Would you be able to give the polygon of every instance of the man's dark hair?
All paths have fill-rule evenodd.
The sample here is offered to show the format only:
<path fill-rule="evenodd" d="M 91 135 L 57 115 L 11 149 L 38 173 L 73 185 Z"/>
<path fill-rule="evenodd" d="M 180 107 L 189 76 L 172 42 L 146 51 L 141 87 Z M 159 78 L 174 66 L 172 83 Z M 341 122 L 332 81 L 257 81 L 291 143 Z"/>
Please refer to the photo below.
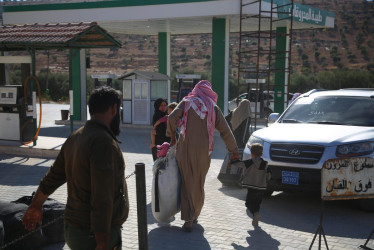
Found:
<path fill-rule="evenodd" d="M 101 87 L 92 91 L 88 102 L 90 116 L 98 113 L 102 113 L 106 112 L 109 108 L 115 104 L 117 104 L 118 108 L 120 107 L 121 101 L 121 97 L 119 93 L 114 89 L 110 87 Z"/>

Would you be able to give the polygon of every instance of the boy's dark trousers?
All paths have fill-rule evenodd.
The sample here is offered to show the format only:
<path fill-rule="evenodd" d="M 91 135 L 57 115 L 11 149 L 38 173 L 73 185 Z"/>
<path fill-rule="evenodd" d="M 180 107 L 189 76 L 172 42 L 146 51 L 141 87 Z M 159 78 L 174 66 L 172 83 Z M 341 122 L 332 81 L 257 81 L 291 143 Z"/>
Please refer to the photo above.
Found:
<path fill-rule="evenodd" d="M 247 188 L 247 190 L 248 190 L 245 204 L 246 206 L 253 215 L 255 212 L 259 212 L 260 208 L 260 205 L 262 201 L 265 190 L 258 190 L 250 188 Z"/>

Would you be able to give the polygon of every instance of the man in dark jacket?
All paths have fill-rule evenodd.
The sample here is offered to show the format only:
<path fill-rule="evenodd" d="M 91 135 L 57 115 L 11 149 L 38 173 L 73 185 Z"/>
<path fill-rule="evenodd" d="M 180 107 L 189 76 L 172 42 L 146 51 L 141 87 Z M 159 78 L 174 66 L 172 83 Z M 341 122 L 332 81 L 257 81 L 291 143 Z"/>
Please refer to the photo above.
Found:
<path fill-rule="evenodd" d="M 73 133 L 65 142 L 56 160 L 46 175 L 41 181 L 35 196 L 24 216 L 23 223 L 28 230 L 34 230 L 37 223 L 42 224 L 42 205 L 49 195 L 66 182 L 68 193 L 67 203 L 64 217 L 65 223 L 65 241 L 71 249 L 107 249 L 116 247 L 121 250 L 121 226 L 127 218 L 129 205 L 128 201 L 127 186 L 124 177 L 125 162 L 116 137 L 119 133 L 119 111 L 121 100 L 120 95 L 112 88 L 105 87 L 94 90 L 89 99 L 89 111 L 92 118 L 84 126 Z"/>

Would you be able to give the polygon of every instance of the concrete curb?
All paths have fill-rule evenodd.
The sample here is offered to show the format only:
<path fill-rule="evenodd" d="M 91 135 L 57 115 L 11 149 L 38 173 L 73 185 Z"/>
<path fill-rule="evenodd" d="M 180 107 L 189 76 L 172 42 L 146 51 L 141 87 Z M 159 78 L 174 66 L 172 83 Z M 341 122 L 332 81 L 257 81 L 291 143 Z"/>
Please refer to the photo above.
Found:
<path fill-rule="evenodd" d="M 0 145 L 0 152 L 3 154 L 15 155 L 19 155 L 31 157 L 50 158 L 56 158 L 60 151 L 60 149 L 47 149 L 28 147 L 24 147 L 6 146 Z"/>
<path fill-rule="evenodd" d="M 43 136 L 39 136 L 37 143 L 34 147 L 32 144 L 24 145 L 17 141 L 0 141 L 0 153 L 5 154 L 16 155 L 20 155 L 29 157 L 52 158 L 56 158 L 59 153 L 61 148 L 63 144 L 66 140 L 66 138 L 49 137 Z"/>

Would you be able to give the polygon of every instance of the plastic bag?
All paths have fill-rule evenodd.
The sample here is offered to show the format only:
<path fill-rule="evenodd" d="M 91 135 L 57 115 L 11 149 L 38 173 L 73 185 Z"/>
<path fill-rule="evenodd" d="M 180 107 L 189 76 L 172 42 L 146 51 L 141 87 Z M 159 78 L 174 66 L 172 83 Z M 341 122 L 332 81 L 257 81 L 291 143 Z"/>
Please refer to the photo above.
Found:
<path fill-rule="evenodd" d="M 152 212 L 155 219 L 160 222 L 168 222 L 172 219 L 174 215 L 180 211 L 180 193 L 181 179 L 175 156 L 175 148 L 173 145 L 169 150 L 166 156 L 156 160 L 153 167 L 152 197 Z"/>
<path fill-rule="evenodd" d="M 220 182 L 225 185 L 235 185 L 241 187 L 241 184 L 243 176 L 243 169 L 238 167 L 233 164 L 232 163 L 231 168 L 227 167 L 230 161 L 231 155 L 233 155 L 229 152 L 227 152 L 220 170 L 220 172 L 217 177 Z"/>

